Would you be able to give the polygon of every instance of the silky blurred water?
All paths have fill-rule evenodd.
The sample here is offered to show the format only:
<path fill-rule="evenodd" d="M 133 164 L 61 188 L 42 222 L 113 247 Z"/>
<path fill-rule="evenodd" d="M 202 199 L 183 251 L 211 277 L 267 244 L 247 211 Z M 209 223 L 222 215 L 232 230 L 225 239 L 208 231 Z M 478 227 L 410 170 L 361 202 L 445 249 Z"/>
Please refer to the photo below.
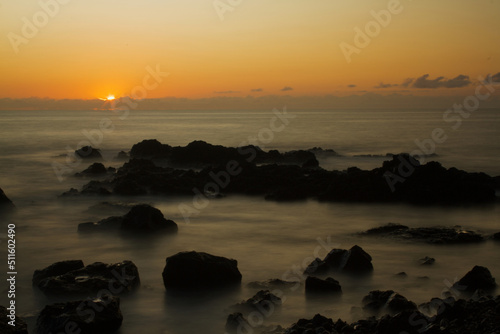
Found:
<path fill-rule="evenodd" d="M 438 295 L 475 265 L 485 265 L 499 278 L 500 244 L 489 241 L 477 245 L 441 246 L 376 238 L 359 237 L 356 233 L 389 222 L 395 222 L 411 226 L 461 226 L 488 234 L 500 231 L 500 211 L 497 205 L 473 207 L 425 207 L 395 205 L 320 203 L 313 201 L 286 203 L 269 202 L 257 197 L 232 196 L 210 201 L 208 206 L 185 222 L 178 208 L 179 204 L 193 204 L 191 197 L 146 197 L 130 198 L 106 197 L 58 198 L 60 194 L 72 187 L 79 188 L 88 181 L 76 178 L 71 175 L 86 168 L 90 163 L 68 165 L 64 154 L 86 139 L 83 131 L 96 135 L 100 122 L 108 117 L 114 127 L 112 132 L 105 133 L 97 146 L 103 151 L 106 166 L 120 166 L 123 162 L 113 159 L 120 150 L 128 151 L 138 141 L 153 138 L 171 145 L 184 145 L 196 139 L 227 146 L 239 146 L 269 127 L 274 115 L 271 108 L 267 111 L 241 112 L 133 112 L 122 121 L 114 112 L 90 111 L 86 112 L 24 111 L 0 112 L 0 186 L 18 207 L 17 213 L 0 224 L 0 235 L 5 235 L 8 221 L 16 223 L 18 257 L 17 314 L 25 316 L 32 330 L 38 313 L 45 305 L 56 301 L 31 288 L 32 271 L 62 260 L 81 259 L 87 264 L 97 261 L 108 262 L 131 260 L 139 267 L 142 285 L 138 291 L 122 298 L 123 325 L 119 333 L 223 333 L 229 306 L 252 296 L 257 291 L 246 286 L 251 281 L 278 278 L 293 280 L 316 255 L 324 256 L 332 247 L 349 248 L 357 244 L 372 255 L 375 271 L 371 277 L 361 278 L 334 275 L 344 290 L 341 298 L 307 299 L 302 285 L 294 291 L 283 288 L 284 301 L 281 311 L 266 319 L 266 323 L 277 323 L 288 326 L 298 319 L 319 313 L 335 319 L 351 320 L 351 308 L 361 306 L 361 298 L 373 289 L 393 289 L 419 304 Z M 500 110 L 478 110 L 455 131 L 442 120 L 443 110 L 401 110 L 289 111 L 289 123 L 282 131 L 273 133 L 272 141 L 261 143 L 261 147 L 283 151 L 316 147 L 333 149 L 343 156 L 320 159 L 323 168 L 341 170 L 351 166 L 375 169 L 385 157 L 354 157 L 358 155 L 410 152 L 417 148 L 414 141 L 428 139 L 435 128 L 442 128 L 448 137 L 444 143 L 436 145 L 436 159 L 445 166 L 500 175 Z M 242 288 L 236 291 L 190 296 L 165 293 L 161 275 L 166 257 L 187 250 L 203 251 L 236 259 L 243 276 Z M 80 222 L 95 221 L 127 211 L 99 210 L 90 208 L 103 201 L 151 203 L 180 225 L 178 235 L 137 239 L 115 235 L 78 235 L 77 226 Z M 53 162 L 66 167 L 62 182 L 54 173 Z M 417 260 L 426 256 L 437 258 L 433 266 L 421 266 Z M 0 304 L 7 305 L 6 285 L 1 284 Z M 2 239 L 0 256 L 6 260 L 6 242 Z M 402 270 L 409 274 L 405 280 L 393 275 Z"/>

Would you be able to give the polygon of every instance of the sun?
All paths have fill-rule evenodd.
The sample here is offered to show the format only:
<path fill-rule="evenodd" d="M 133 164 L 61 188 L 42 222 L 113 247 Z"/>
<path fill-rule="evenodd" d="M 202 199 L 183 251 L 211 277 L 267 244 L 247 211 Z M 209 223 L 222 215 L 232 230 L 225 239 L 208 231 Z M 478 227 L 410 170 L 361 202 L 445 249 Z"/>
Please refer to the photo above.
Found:
<path fill-rule="evenodd" d="M 106 99 L 109 101 L 111 101 L 115 99 L 115 96 L 113 95 L 108 95 Z"/>

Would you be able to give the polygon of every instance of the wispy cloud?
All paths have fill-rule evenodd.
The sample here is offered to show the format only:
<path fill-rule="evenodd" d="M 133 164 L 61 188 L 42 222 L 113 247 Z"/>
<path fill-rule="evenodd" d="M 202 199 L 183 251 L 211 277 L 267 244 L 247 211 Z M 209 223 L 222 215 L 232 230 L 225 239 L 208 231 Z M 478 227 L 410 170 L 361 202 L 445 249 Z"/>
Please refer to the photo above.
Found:
<path fill-rule="evenodd" d="M 354 88 L 358 86 L 354 84 L 353 84 L 351 84 L 346 87 L 350 88 Z"/>
<path fill-rule="evenodd" d="M 442 76 L 438 77 L 435 79 L 428 79 L 430 74 L 426 74 L 414 80 L 412 87 L 416 88 L 433 89 L 445 87 L 446 88 L 455 88 L 464 87 L 470 85 L 471 83 L 469 76 L 463 75 L 458 75 L 457 77 L 450 79 L 446 79 Z"/>
<path fill-rule="evenodd" d="M 233 91 L 229 90 L 227 91 L 214 91 L 215 94 L 230 94 L 239 93 L 239 91 Z"/>
<path fill-rule="evenodd" d="M 284 92 L 287 91 L 291 91 L 294 89 L 292 87 L 286 86 L 280 90 Z"/>
<path fill-rule="evenodd" d="M 251 92 L 263 92 L 263 89 L 262 88 L 258 88 L 256 89 L 252 89 Z"/>
<path fill-rule="evenodd" d="M 381 89 L 389 88 L 394 87 L 400 86 L 397 84 L 385 84 L 382 82 L 381 82 L 376 86 L 374 86 L 374 88 Z"/>

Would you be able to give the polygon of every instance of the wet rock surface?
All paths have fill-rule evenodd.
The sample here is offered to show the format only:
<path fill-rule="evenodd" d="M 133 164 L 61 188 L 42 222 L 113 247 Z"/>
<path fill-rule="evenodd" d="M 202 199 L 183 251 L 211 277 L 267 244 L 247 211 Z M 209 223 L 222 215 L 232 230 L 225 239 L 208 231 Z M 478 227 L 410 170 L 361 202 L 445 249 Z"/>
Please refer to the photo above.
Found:
<path fill-rule="evenodd" d="M 181 252 L 167 258 L 165 267 L 162 275 L 165 287 L 168 289 L 204 289 L 216 287 L 226 287 L 238 285 L 241 283 L 242 276 L 238 269 L 236 260 L 226 258 L 212 255 L 207 253 L 191 251 L 192 252 Z"/>
<path fill-rule="evenodd" d="M 396 314 L 397 313 L 408 310 L 413 311 L 417 309 L 416 304 L 408 300 L 403 296 L 391 290 L 384 291 L 376 290 L 375 291 L 371 291 L 368 295 L 364 297 L 362 301 L 363 305 L 363 310 L 376 315 L 382 313 Z"/>
<path fill-rule="evenodd" d="M 305 289 L 306 293 L 314 295 L 321 294 L 338 294 L 342 293 L 342 289 L 340 283 L 336 280 L 330 277 L 323 279 L 312 276 L 308 276 L 305 282 Z"/>
<path fill-rule="evenodd" d="M 402 202 L 420 204 L 456 205 L 466 203 L 492 203 L 496 200 L 495 191 L 495 179 L 483 173 L 469 173 L 452 168 L 446 169 L 436 162 L 430 162 L 422 166 L 417 162 L 411 166 L 412 172 L 404 178 L 405 182 L 392 181 L 400 168 L 402 162 L 411 159 L 404 155 L 395 155 L 391 161 L 385 161 L 381 167 L 368 171 L 353 167 L 345 171 L 326 171 L 318 166 L 315 154 L 311 151 L 294 151 L 282 153 L 273 150 L 266 152 L 255 146 L 249 146 L 234 148 L 212 145 L 202 141 L 195 141 L 184 147 L 172 147 L 154 140 L 147 140 L 135 145 L 131 151 L 131 160 L 118 169 L 116 173 L 106 179 L 87 184 L 81 190 L 80 194 L 155 195 L 195 195 L 193 188 L 203 194 L 208 192 L 259 195 L 271 200 L 286 201 L 313 198 L 326 201 L 347 202 Z M 179 168 L 197 168 L 199 171 L 180 169 Z"/>
<path fill-rule="evenodd" d="M 48 305 L 42 310 L 37 320 L 35 334 L 65 333 L 98 334 L 108 334 L 113 333 L 121 327 L 123 318 L 120 308 L 120 302 L 118 298 L 106 295 L 99 299 L 75 301 Z"/>
<path fill-rule="evenodd" d="M 277 296 L 268 290 L 261 290 L 252 297 L 247 300 L 232 306 L 231 308 L 236 311 L 245 312 L 250 312 L 255 310 L 259 311 L 264 314 L 270 314 L 274 312 L 276 308 L 282 306 L 282 300 Z"/>
<path fill-rule="evenodd" d="M 366 274 L 373 272 L 372 257 L 360 247 L 356 245 L 349 250 L 341 249 L 332 249 L 323 260 L 317 258 L 305 269 L 305 274 L 310 275 L 316 274 L 317 275 L 325 275 L 330 272 L 341 271 L 349 273 Z"/>
<path fill-rule="evenodd" d="M 486 239 L 480 234 L 473 231 L 465 230 L 458 226 L 454 227 L 425 227 L 411 228 L 407 226 L 399 224 L 389 223 L 389 224 L 371 229 L 359 234 L 369 236 L 382 236 L 406 240 L 411 240 L 424 241 L 433 244 L 449 244 L 472 243 L 476 243 L 484 241 Z"/>
<path fill-rule="evenodd" d="M 27 325 L 22 319 L 12 314 L 10 310 L 3 306 L 0 306 L 0 333 L 5 334 L 28 334 Z"/>
<path fill-rule="evenodd" d="M 473 293 L 477 290 L 483 290 L 490 291 L 494 289 L 497 285 L 494 277 L 492 277 L 491 273 L 488 268 L 480 266 L 476 266 L 457 282 L 453 286 L 456 290 L 465 292 L 469 293 Z"/>
<path fill-rule="evenodd" d="M 110 231 L 114 231 L 118 230 L 132 234 L 139 235 L 147 233 L 165 232 L 168 233 L 177 233 L 178 227 L 174 221 L 165 219 L 163 213 L 159 210 L 147 204 L 140 204 L 132 207 L 126 215 L 109 217 L 93 224 L 92 222 L 79 224 L 78 229 L 79 232 Z"/>
<path fill-rule="evenodd" d="M 107 264 L 98 262 L 82 267 L 83 262 L 78 260 L 55 263 L 44 269 L 35 271 L 33 277 L 33 285 L 37 287 L 43 292 L 48 295 L 58 295 L 63 296 L 70 295 L 91 295 L 103 290 L 109 291 L 113 294 L 119 294 L 129 292 L 136 289 L 140 284 L 139 272 L 135 264 L 130 261 L 125 261 L 113 264 Z"/>

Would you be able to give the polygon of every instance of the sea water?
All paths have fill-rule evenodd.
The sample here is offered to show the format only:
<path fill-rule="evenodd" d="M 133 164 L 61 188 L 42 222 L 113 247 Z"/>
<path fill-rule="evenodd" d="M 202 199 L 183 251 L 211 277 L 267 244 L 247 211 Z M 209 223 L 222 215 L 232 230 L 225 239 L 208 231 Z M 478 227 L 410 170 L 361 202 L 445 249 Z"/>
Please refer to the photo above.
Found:
<path fill-rule="evenodd" d="M 321 203 L 314 200 L 286 203 L 267 201 L 260 197 L 230 196 L 219 199 L 210 199 L 207 206 L 187 219 L 179 210 L 179 204 L 192 204 L 193 198 L 168 196 L 150 197 L 83 197 L 59 198 L 61 192 L 80 187 L 90 180 L 73 177 L 74 173 L 84 170 L 91 163 L 68 161 L 65 155 L 87 140 L 102 150 L 105 166 L 119 167 L 124 163 L 114 157 L 144 139 L 155 139 L 172 146 L 185 145 L 195 139 L 226 146 L 236 146 L 253 142 L 266 150 L 275 149 L 286 151 L 316 147 L 335 150 L 340 156 L 324 156 L 319 160 L 323 169 L 342 170 L 354 165 L 368 170 L 380 166 L 388 153 L 412 152 L 424 143 L 432 148 L 430 140 L 435 129 L 442 129 L 447 139 L 440 143 L 434 142 L 434 156 L 424 159 L 440 161 L 445 167 L 455 167 L 469 171 L 500 175 L 500 110 L 479 110 L 455 130 L 443 120 L 443 110 L 335 110 L 313 111 L 288 109 L 288 125 L 269 136 L 270 123 L 275 115 L 271 109 L 256 111 L 132 111 L 125 118 L 111 111 L 0 111 L 0 186 L 17 206 L 17 213 L 0 224 L 0 256 L 5 259 L 5 274 L 7 253 L 5 236 L 8 222 L 16 224 L 17 256 L 17 280 L 16 303 L 18 315 L 24 317 L 33 331 L 38 312 L 46 305 L 58 300 L 44 295 L 31 286 L 33 271 L 62 260 L 81 259 L 87 264 L 98 261 L 109 263 L 131 260 L 139 267 L 141 287 L 137 292 L 121 297 L 121 304 L 124 320 L 120 333 L 223 333 L 226 316 L 231 313 L 230 306 L 253 296 L 257 291 L 246 286 L 250 282 L 277 278 L 300 281 L 302 285 L 282 288 L 283 304 L 280 310 L 263 318 L 266 324 L 289 326 L 300 318 L 309 318 L 318 313 L 334 319 L 356 320 L 363 296 L 375 289 L 393 289 L 418 304 L 439 296 L 475 265 L 487 266 L 495 277 L 499 277 L 500 244 L 491 241 L 468 245 L 444 246 L 360 236 L 358 232 L 390 222 L 416 227 L 457 225 L 487 234 L 500 231 L 500 210 L 498 205 L 466 207 L 424 207 L 399 204 L 367 204 Z M 161 276 L 166 257 L 191 249 L 236 259 L 243 278 L 241 290 L 185 295 L 166 292 Z M 357 244 L 373 256 L 374 274 L 361 278 L 333 274 L 342 286 L 343 293 L 340 298 L 306 298 L 301 273 L 315 256 L 324 257 L 331 248 L 349 248 Z M 77 233 L 77 224 L 127 213 L 127 208 L 105 209 L 97 205 L 103 201 L 126 203 L 150 203 L 179 224 L 179 235 L 133 238 L 110 234 L 81 235 Z M 7 306 L 7 284 L 1 283 L 0 305 Z M 435 257 L 436 264 L 423 267 L 418 260 L 426 256 Z M 409 275 L 406 279 L 394 275 L 403 271 Z"/>

